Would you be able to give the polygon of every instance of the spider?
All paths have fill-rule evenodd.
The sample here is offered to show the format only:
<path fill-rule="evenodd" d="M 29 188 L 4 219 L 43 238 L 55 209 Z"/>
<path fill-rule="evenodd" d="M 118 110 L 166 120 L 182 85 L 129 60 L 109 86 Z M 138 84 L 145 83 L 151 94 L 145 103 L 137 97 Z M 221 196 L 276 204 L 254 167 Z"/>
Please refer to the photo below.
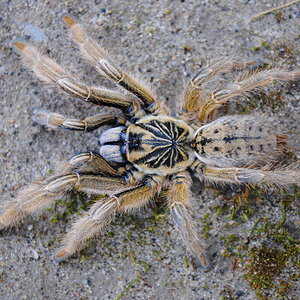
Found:
<path fill-rule="evenodd" d="M 299 184 L 300 170 L 271 169 L 267 167 L 285 150 L 286 136 L 278 133 L 274 122 L 263 116 L 240 116 L 236 115 L 217 117 L 218 108 L 227 103 L 247 94 L 259 87 L 278 81 L 300 80 L 300 70 L 288 71 L 278 68 L 262 70 L 250 73 L 222 85 L 217 89 L 209 90 L 209 83 L 220 75 L 236 70 L 241 70 L 252 64 L 231 60 L 223 60 L 201 69 L 188 83 L 184 90 L 180 112 L 172 116 L 169 109 L 163 101 L 158 100 L 150 88 L 122 70 L 112 61 L 106 50 L 87 35 L 83 28 L 72 16 L 63 15 L 62 19 L 69 29 L 73 39 L 86 59 L 93 64 L 99 73 L 124 88 L 128 93 L 118 92 L 99 87 L 85 85 L 50 58 L 41 54 L 37 49 L 21 40 L 14 40 L 14 47 L 20 54 L 23 60 L 33 71 L 39 79 L 71 95 L 96 105 L 113 107 L 119 110 L 119 114 L 100 114 L 82 119 L 72 119 L 60 114 L 34 110 L 34 121 L 53 129 L 84 131 L 93 131 L 105 125 L 112 126 L 100 135 L 100 152 L 87 152 L 74 156 L 68 161 L 60 165 L 50 177 L 36 182 L 21 191 L 17 197 L 4 205 L 0 219 L 0 229 L 18 224 L 27 215 L 40 213 L 54 204 L 56 200 L 72 189 L 105 196 L 97 201 L 77 219 L 63 239 L 61 248 L 57 250 L 55 257 L 58 261 L 62 261 L 84 247 L 86 240 L 104 230 L 116 213 L 131 212 L 147 205 L 150 201 L 163 192 L 175 224 L 187 248 L 198 257 L 203 266 L 208 266 L 208 260 L 205 255 L 192 220 L 191 187 L 193 174 L 204 182 L 215 185 L 238 185 L 285 186 L 291 184 Z"/>

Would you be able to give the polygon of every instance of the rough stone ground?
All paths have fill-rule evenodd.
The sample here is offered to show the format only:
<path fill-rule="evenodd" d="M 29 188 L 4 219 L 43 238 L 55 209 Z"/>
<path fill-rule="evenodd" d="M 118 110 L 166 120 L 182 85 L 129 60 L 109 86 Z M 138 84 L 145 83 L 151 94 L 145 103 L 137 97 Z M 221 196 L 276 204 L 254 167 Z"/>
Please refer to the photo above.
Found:
<path fill-rule="evenodd" d="M 99 108 L 64 96 L 45 86 L 20 64 L 18 56 L 11 48 L 11 40 L 20 37 L 28 39 L 71 70 L 77 69 L 80 75 L 86 82 L 102 84 L 94 70 L 80 59 L 73 44 L 68 40 L 66 31 L 59 18 L 62 13 L 69 12 L 82 22 L 93 37 L 114 52 L 124 68 L 151 81 L 159 96 L 167 101 L 170 106 L 176 105 L 185 82 L 200 68 L 204 60 L 224 55 L 246 59 L 259 58 L 261 63 L 299 66 L 299 16 L 300 8 L 299 3 L 251 22 L 251 16 L 288 1 L 232 1 L 124 1 L 56 1 L 0 1 L 0 41 L 1 53 L 0 76 L 1 90 L 0 113 L 1 118 L 0 137 L 0 179 L 1 203 L 15 196 L 19 188 L 48 173 L 60 162 L 79 152 L 88 149 L 97 149 L 98 132 L 86 134 L 48 131 L 38 126 L 33 126 L 30 109 L 36 107 L 76 117 L 91 115 L 98 112 Z M 194 190 L 196 200 L 195 215 L 199 223 L 199 230 L 213 266 L 208 270 L 203 269 L 187 254 L 173 232 L 172 222 L 166 217 L 167 209 L 156 207 L 134 217 L 122 216 L 114 222 L 108 234 L 92 242 L 86 251 L 60 264 L 53 263 L 52 254 L 59 244 L 59 239 L 69 226 L 62 217 L 55 224 L 54 213 L 49 212 L 39 218 L 29 219 L 19 228 L 1 233 L 0 254 L 0 299 L 228 299 L 255 299 L 259 297 L 243 278 L 247 271 L 244 260 L 237 260 L 237 252 L 247 253 L 243 249 L 233 250 L 226 242 L 227 236 L 239 237 L 233 244 L 246 245 L 249 249 L 262 243 L 260 239 L 252 240 L 250 232 L 261 219 L 276 224 L 282 217 L 281 198 L 267 193 L 259 196 L 260 202 L 250 201 L 247 207 L 253 212 L 249 216 L 242 210 L 236 209 L 238 222 L 233 216 L 234 203 L 225 204 L 229 193 L 226 189 L 220 194 L 198 185 Z M 281 120 L 285 131 L 291 135 L 291 146 L 299 152 L 300 126 L 299 89 L 295 84 L 284 88 L 276 86 L 274 94 L 267 88 L 264 92 L 266 98 L 244 106 L 256 110 L 262 108 L 266 114 L 274 114 Z M 296 197 L 291 197 L 291 208 L 288 212 L 287 222 L 290 235 L 295 237 L 298 223 Z M 295 282 L 286 293 L 286 299 L 296 299 L 300 287 Z M 296 272 L 290 262 L 281 276 L 287 280 L 289 272 Z M 265 294 L 272 299 L 281 299 L 271 287 Z M 218 214 L 216 207 L 222 208 L 222 212 Z"/>

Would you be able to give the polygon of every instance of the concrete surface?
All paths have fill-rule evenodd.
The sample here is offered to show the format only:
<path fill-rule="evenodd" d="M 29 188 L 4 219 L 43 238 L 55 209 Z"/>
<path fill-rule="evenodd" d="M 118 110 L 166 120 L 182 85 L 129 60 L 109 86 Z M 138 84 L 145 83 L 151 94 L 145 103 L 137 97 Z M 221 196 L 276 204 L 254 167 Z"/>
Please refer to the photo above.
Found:
<path fill-rule="evenodd" d="M 114 52 L 124 68 L 151 81 L 159 96 L 167 100 L 168 105 L 175 105 L 185 83 L 200 67 L 203 61 L 220 56 L 240 57 L 246 59 L 259 58 L 261 63 L 300 67 L 299 54 L 300 39 L 299 34 L 300 4 L 281 10 L 279 14 L 269 14 L 251 22 L 251 16 L 288 1 L 223 0 L 217 1 L 135 1 L 117 0 L 96 1 L 43 1 L 1 0 L 0 5 L 0 44 L 1 48 L 0 85 L 1 98 L 0 105 L 0 177 L 1 203 L 15 196 L 19 188 L 48 173 L 60 162 L 79 152 L 97 148 L 98 131 L 88 134 L 68 132 L 48 131 L 32 123 L 30 110 L 35 107 L 76 117 L 91 115 L 98 112 L 99 108 L 65 96 L 44 85 L 21 64 L 18 56 L 11 48 L 11 40 L 20 37 L 28 39 L 71 70 L 78 70 L 79 74 L 86 82 L 111 85 L 97 76 L 96 72 L 81 59 L 75 47 L 67 37 L 66 29 L 59 20 L 60 14 L 68 12 L 78 18 L 93 37 Z M 231 202 L 224 204 L 229 197 L 226 189 L 219 194 L 198 184 L 194 190 L 196 201 L 195 214 L 212 267 L 206 270 L 198 266 L 177 240 L 166 209 L 150 208 L 134 217 L 122 216 L 114 222 L 108 234 L 94 241 L 84 253 L 74 256 L 65 263 L 57 264 L 53 262 L 52 255 L 68 225 L 62 219 L 52 223 L 54 212 L 47 212 L 40 218 L 30 218 L 19 228 L 0 233 L 0 299 L 227 299 L 258 299 L 257 294 L 244 279 L 245 264 L 234 255 L 226 255 L 227 247 L 223 238 L 234 233 L 239 236 L 240 242 L 250 248 L 262 244 L 261 240 L 252 241 L 250 231 L 259 219 L 269 218 L 269 222 L 277 222 L 281 218 L 280 197 L 275 198 L 266 193 L 259 196 L 260 202 L 253 201 L 249 204 L 253 213 L 246 222 L 239 223 L 229 217 L 235 205 Z M 280 101 L 285 103 L 274 108 L 262 101 L 263 105 L 251 106 L 253 111 L 261 106 L 266 114 L 275 114 L 281 121 L 286 132 L 291 134 L 290 145 L 299 152 L 300 126 L 299 86 L 276 87 L 280 92 Z M 296 203 L 299 199 L 292 198 L 292 208 L 288 215 L 288 223 L 293 229 L 299 222 Z M 300 287 L 294 282 L 285 295 L 287 299 L 296 299 Z M 268 299 L 281 299 L 273 288 L 267 292 Z M 204 240 L 203 226 L 209 223 L 208 234 Z M 216 215 L 215 206 L 224 208 L 223 213 Z M 272 98 L 272 91 L 266 88 L 265 95 Z"/>

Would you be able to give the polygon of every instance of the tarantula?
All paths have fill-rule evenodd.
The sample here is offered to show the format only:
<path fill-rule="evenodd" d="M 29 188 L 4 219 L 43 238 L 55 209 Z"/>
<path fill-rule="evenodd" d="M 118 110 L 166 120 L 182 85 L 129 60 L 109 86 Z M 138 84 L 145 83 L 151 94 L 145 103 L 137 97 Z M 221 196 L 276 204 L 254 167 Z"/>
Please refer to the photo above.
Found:
<path fill-rule="evenodd" d="M 276 80 L 283 81 L 300 80 L 300 71 L 287 71 L 277 68 L 249 73 L 210 92 L 206 86 L 219 75 L 245 68 L 252 63 L 224 60 L 203 68 L 190 80 L 184 91 L 181 111 L 175 116 L 170 116 L 170 111 L 163 101 L 157 99 L 151 89 L 122 70 L 113 62 L 106 51 L 87 35 L 82 26 L 69 15 L 65 15 L 61 18 L 70 30 L 72 38 L 78 45 L 85 58 L 92 63 L 100 74 L 113 81 L 129 92 L 124 93 L 87 85 L 81 82 L 48 57 L 41 55 L 37 49 L 21 40 L 16 40 L 13 45 L 25 62 L 41 80 L 87 102 L 116 108 L 122 111 L 118 115 L 100 114 L 82 119 L 72 119 L 56 113 L 51 113 L 40 110 L 34 110 L 34 120 L 53 129 L 84 131 L 91 131 L 105 125 L 112 126 L 100 135 L 100 151 L 81 153 L 60 166 L 50 177 L 34 183 L 20 192 L 17 198 L 6 203 L 0 216 L 0 229 L 17 224 L 27 215 L 41 213 L 71 189 L 107 196 L 96 201 L 73 225 L 62 241 L 62 246 L 55 254 L 56 260 L 61 261 L 83 248 L 86 240 L 105 229 L 115 213 L 133 211 L 146 205 L 157 195 L 163 191 L 175 223 L 188 249 L 197 256 L 204 267 L 208 264 L 196 233 L 191 216 L 191 174 L 210 184 L 282 186 L 294 183 L 299 184 L 300 172 L 296 170 L 269 170 L 266 166 L 283 151 L 287 136 L 278 134 L 272 120 L 255 116 L 225 116 L 217 119 L 217 109 L 254 89 L 271 83 Z"/>

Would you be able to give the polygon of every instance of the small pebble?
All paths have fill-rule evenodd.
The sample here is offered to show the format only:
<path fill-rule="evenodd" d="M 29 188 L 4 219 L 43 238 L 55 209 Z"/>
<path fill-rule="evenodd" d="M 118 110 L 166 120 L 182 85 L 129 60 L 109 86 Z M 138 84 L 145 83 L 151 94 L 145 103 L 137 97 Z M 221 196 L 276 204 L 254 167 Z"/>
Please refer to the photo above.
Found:
<path fill-rule="evenodd" d="M 163 259 L 163 263 L 167 265 L 170 265 L 172 261 L 172 258 L 171 257 L 167 257 Z"/>
<path fill-rule="evenodd" d="M 35 249 L 31 248 L 32 254 L 34 259 L 37 260 L 39 257 L 38 253 Z"/>

